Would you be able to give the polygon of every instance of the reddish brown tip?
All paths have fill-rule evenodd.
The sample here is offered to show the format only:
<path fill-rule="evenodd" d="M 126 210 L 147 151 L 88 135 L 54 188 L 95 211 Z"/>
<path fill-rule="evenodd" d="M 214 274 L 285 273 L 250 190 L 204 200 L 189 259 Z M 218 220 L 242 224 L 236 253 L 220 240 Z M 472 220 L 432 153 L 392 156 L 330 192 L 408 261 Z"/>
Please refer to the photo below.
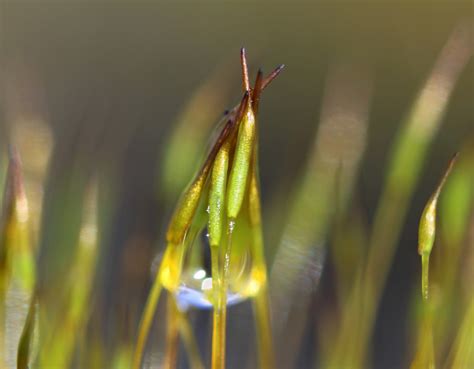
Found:
<path fill-rule="evenodd" d="M 285 66 L 284 64 L 283 64 L 279 66 L 274 70 L 270 73 L 270 75 L 265 78 L 262 83 L 262 87 L 261 89 L 262 91 L 278 76 Z"/>
<path fill-rule="evenodd" d="M 245 48 L 241 48 L 240 54 L 242 71 L 243 86 L 243 90 L 245 91 L 249 91 L 250 89 L 249 76 L 248 72 L 248 68 L 246 56 L 246 52 Z"/>
<path fill-rule="evenodd" d="M 261 93 L 262 89 L 263 76 L 263 72 L 260 68 L 257 74 L 257 75 L 252 93 L 252 107 L 255 113 L 257 112 Z"/>

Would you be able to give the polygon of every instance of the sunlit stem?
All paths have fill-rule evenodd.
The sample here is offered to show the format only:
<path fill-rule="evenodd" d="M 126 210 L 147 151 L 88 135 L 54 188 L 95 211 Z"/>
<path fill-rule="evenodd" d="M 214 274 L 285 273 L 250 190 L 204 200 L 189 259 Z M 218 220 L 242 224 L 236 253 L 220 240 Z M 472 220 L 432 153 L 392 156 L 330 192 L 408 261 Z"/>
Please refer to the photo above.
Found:
<path fill-rule="evenodd" d="M 225 247 L 222 270 L 220 267 L 219 258 L 220 254 L 218 249 L 214 247 L 211 250 L 211 254 L 212 272 L 217 271 L 217 281 L 216 288 L 213 283 L 214 293 L 213 329 L 212 352 L 212 369 L 225 369 L 226 341 L 226 328 L 227 306 L 227 291 L 228 277 L 232 244 L 232 235 L 235 221 L 231 219 L 228 224 L 226 248 Z"/>
<path fill-rule="evenodd" d="M 145 308 L 139 327 L 138 332 L 138 336 L 133 358 L 132 369 L 140 369 L 141 364 L 145 346 L 148 335 L 152 325 L 153 319 L 162 288 L 162 285 L 160 277 L 160 272 L 158 272 L 153 283 L 152 289 L 148 297 Z"/>
<path fill-rule="evenodd" d="M 222 308 L 222 297 L 221 299 L 222 281 L 219 260 L 219 247 L 211 246 L 211 264 L 213 280 L 213 324 L 212 347 L 212 368 L 217 369 L 224 368 L 225 360 L 225 316 L 223 322 L 223 316 L 225 313 Z"/>
<path fill-rule="evenodd" d="M 260 289 L 254 300 L 254 309 L 257 331 L 257 342 L 259 354 L 259 359 L 260 369 L 271 369 L 275 368 L 270 308 L 267 286 L 267 273 L 264 253 L 263 248 L 263 238 L 261 222 L 260 193 L 257 169 L 257 147 L 254 148 L 252 167 L 252 175 L 250 183 L 249 198 L 249 213 L 252 226 L 252 233 L 253 247 L 252 251 L 255 264 L 260 273 L 261 285 Z"/>
<path fill-rule="evenodd" d="M 255 298 L 254 305 L 257 327 L 257 339 L 259 354 L 260 369 L 271 369 L 275 368 L 273 346 L 273 340 L 271 332 L 271 323 L 269 307 L 268 290 L 267 292 L 266 283 L 261 289 Z"/>
<path fill-rule="evenodd" d="M 429 258 L 430 254 L 428 253 L 424 253 L 421 255 L 422 263 L 422 293 L 423 299 L 427 300 L 429 297 Z"/>
<path fill-rule="evenodd" d="M 178 336 L 179 330 L 179 312 L 173 297 L 172 295 L 168 295 L 167 304 L 167 322 L 166 345 L 166 349 L 164 359 L 164 369 L 176 369 L 179 338 Z"/>

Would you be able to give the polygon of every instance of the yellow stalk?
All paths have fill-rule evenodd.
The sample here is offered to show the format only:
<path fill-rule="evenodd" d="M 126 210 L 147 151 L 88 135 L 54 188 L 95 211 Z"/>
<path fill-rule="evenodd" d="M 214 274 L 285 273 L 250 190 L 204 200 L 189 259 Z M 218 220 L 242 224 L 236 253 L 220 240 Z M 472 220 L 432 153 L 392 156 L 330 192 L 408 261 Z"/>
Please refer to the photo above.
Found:
<path fill-rule="evenodd" d="M 172 369 L 176 368 L 178 348 L 179 318 L 179 313 L 178 309 L 174 300 L 174 296 L 168 294 L 167 307 L 167 322 L 166 345 L 166 349 L 164 359 L 164 369 Z"/>
<path fill-rule="evenodd" d="M 140 323 L 138 331 L 138 336 L 133 357 L 132 366 L 133 369 L 140 369 L 147 338 L 150 330 L 157 305 L 162 289 L 162 285 L 160 275 L 160 270 L 158 272 L 153 283 L 152 289 L 148 297 L 145 308 Z"/>

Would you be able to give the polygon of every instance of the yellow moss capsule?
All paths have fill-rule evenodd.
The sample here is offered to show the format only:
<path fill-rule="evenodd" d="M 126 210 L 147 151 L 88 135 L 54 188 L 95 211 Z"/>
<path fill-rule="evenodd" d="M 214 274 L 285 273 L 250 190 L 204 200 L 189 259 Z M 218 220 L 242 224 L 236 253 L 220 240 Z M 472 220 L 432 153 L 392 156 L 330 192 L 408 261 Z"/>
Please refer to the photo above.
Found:
<path fill-rule="evenodd" d="M 199 175 L 183 195 L 170 223 L 167 234 L 167 242 L 177 245 L 181 243 L 191 223 L 199 203 L 205 182 L 207 178 L 207 170 Z"/>

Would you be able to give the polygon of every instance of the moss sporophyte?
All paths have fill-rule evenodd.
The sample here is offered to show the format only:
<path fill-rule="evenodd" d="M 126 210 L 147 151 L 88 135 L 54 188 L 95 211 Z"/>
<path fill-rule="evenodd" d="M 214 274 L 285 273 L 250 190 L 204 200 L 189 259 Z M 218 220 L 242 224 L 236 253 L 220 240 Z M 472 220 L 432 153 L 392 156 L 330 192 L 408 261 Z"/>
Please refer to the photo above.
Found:
<path fill-rule="evenodd" d="M 452 169 L 457 158 L 458 154 L 455 154 L 453 158 L 451 159 L 445 172 L 441 180 L 433 194 L 430 197 L 423 211 L 420 221 L 419 227 L 418 248 L 418 252 L 422 259 L 422 295 L 424 299 L 428 299 L 429 293 L 429 258 L 435 241 L 436 225 L 436 213 L 439 195 Z"/>
<path fill-rule="evenodd" d="M 134 369 L 140 368 L 145 343 L 162 286 L 172 294 L 181 310 L 186 310 L 190 307 L 213 308 L 213 318 L 212 369 L 221 369 L 225 367 L 225 343 L 227 306 L 255 296 L 257 320 L 268 319 L 266 300 L 267 269 L 264 259 L 260 210 L 260 193 L 258 173 L 258 126 L 257 115 L 261 93 L 282 70 L 282 64 L 264 79 L 262 71 L 258 71 L 254 86 L 250 87 L 245 50 L 241 49 L 243 96 L 239 104 L 224 115 L 221 130 L 196 175 L 182 195 L 170 221 L 166 236 L 167 246 L 151 292 L 142 317 L 134 359 Z M 259 342 L 260 350 L 268 357 L 260 359 L 262 366 L 271 367 L 269 332 L 259 332 L 263 342 Z M 257 326 L 269 328 L 269 324 L 264 324 L 260 321 Z"/>

